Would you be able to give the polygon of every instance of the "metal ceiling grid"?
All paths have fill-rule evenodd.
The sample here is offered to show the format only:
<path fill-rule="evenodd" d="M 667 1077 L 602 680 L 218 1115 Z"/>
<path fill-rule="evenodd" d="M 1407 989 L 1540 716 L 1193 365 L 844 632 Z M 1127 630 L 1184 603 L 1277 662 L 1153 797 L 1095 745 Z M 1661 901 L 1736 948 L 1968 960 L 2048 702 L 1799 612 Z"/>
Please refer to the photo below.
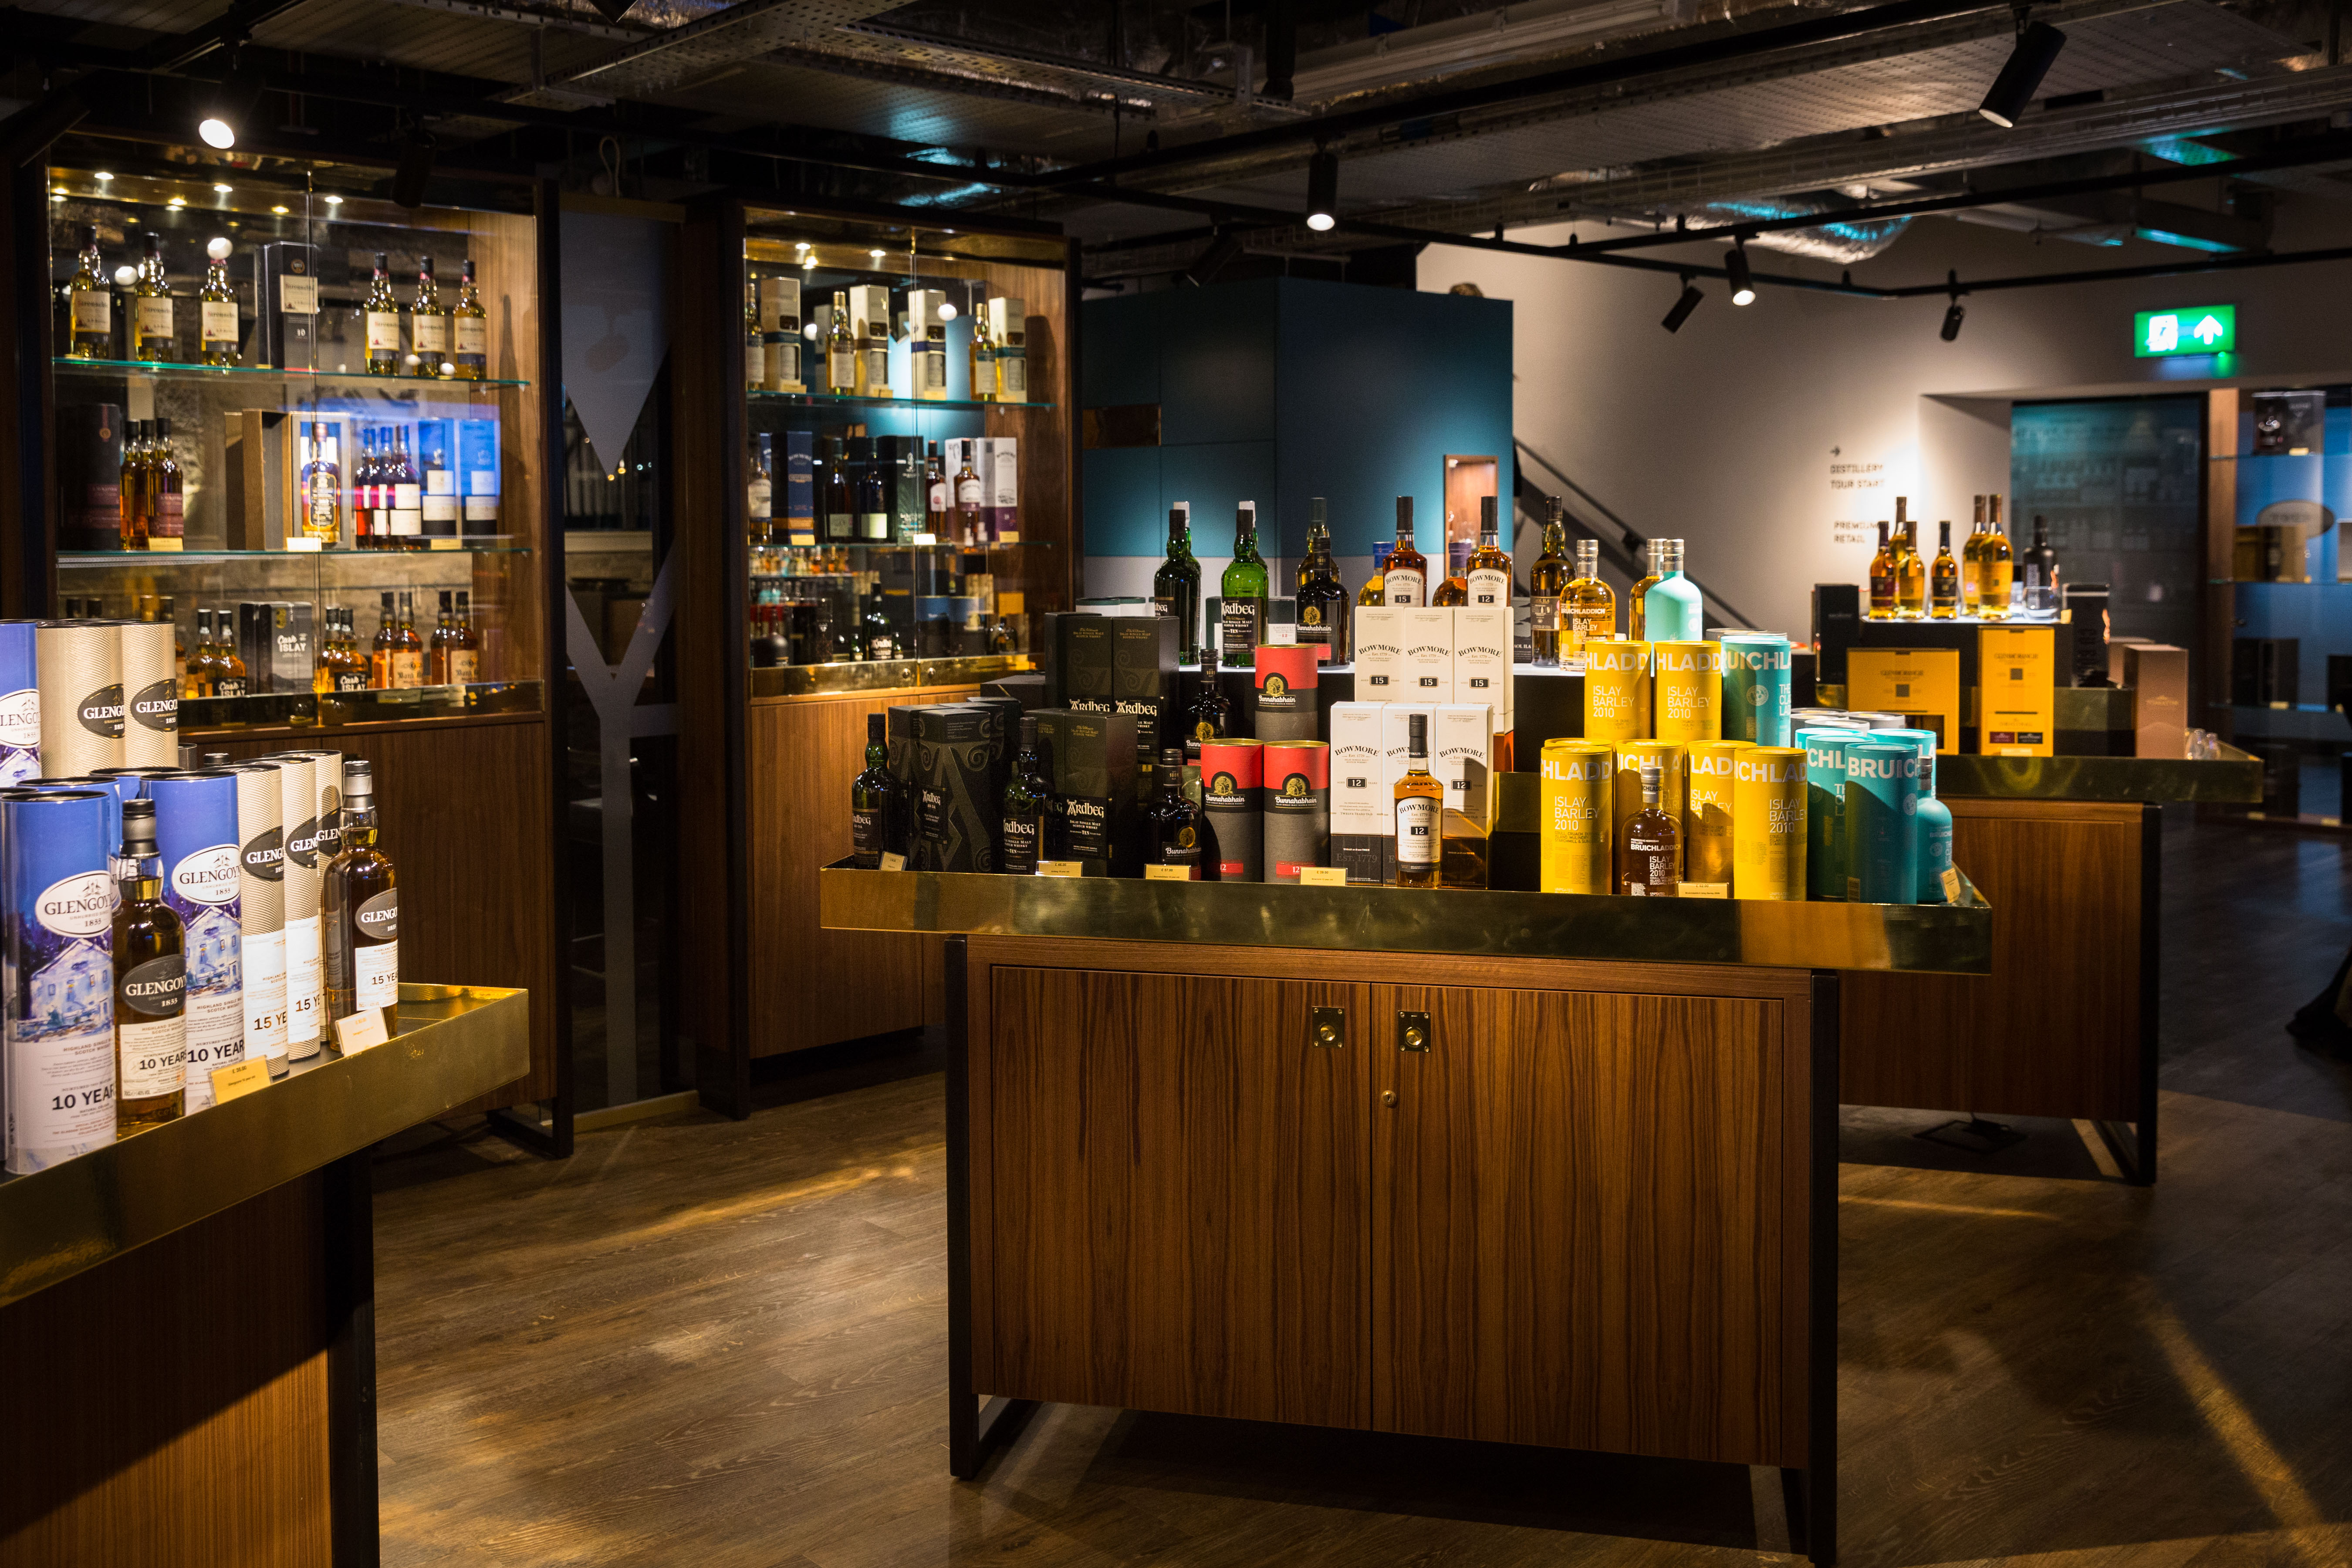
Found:
<path fill-rule="evenodd" d="M 943 72 L 992 77 L 1024 85 L 1049 86 L 1077 95 L 1114 94 L 1123 101 L 1187 106 L 1231 100 L 1231 90 L 1213 84 L 1187 82 L 1138 72 L 1095 67 L 1082 60 L 1057 58 L 1021 49 L 986 50 L 986 47 L 874 23 L 856 23 L 845 26 L 824 41 L 827 47 L 850 48 L 873 58 L 887 58 Z"/>
<path fill-rule="evenodd" d="M 764 60 L 747 60 L 722 77 L 715 75 L 694 88 L 691 99 L 647 96 L 714 115 L 739 115 L 760 123 L 783 119 L 798 124 L 855 132 L 924 146 L 984 147 L 1004 151 L 1048 151 L 1081 132 L 1087 140 L 1074 150 L 1091 156 L 1108 147 L 1112 130 L 1106 116 L 974 96 L 914 90 L 902 84 Z"/>
<path fill-rule="evenodd" d="M 541 29 L 498 21 L 373 0 L 310 0 L 255 29 L 255 42 L 273 48 L 364 59 L 494 80 L 518 82 L 530 79 L 532 38 Z M 545 42 L 550 62 L 593 57 L 611 49 L 611 44 L 548 28 Z"/>
<path fill-rule="evenodd" d="M 172 34 L 186 33 L 219 17 L 228 7 L 222 0 L 30 0 L 20 7 L 26 11 L 96 24 L 122 26 Z"/>
<path fill-rule="evenodd" d="M 642 43 L 614 52 L 597 63 L 563 73 L 563 83 L 614 96 L 640 97 L 669 90 L 722 67 L 740 63 L 783 45 L 797 42 L 887 8 L 889 0 L 739 0 L 736 5 Z"/>

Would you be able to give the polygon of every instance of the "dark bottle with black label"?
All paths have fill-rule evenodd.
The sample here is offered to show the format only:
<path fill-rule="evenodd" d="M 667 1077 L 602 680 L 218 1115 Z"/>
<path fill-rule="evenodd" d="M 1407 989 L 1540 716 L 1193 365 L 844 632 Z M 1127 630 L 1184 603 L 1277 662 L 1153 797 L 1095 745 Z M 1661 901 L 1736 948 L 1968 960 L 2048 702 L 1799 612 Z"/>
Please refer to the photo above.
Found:
<path fill-rule="evenodd" d="M 340 816 L 341 848 L 321 877 L 322 962 L 330 1022 L 336 1023 L 371 1007 L 382 1009 L 387 1037 L 396 1032 L 399 911 L 394 862 L 377 847 L 378 828 L 370 761 L 354 757 L 344 762 Z"/>
<path fill-rule="evenodd" d="M 1035 875 L 1040 858 L 1055 858 L 1051 830 L 1056 816 L 1055 793 L 1039 739 L 1037 720 L 1024 715 L 1019 721 L 1018 750 L 1003 798 L 1001 818 L 1002 869 L 1012 875 Z"/>
<path fill-rule="evenodd" d="M 1203 840 L 1202 807 L 1185 795 L 1185 750 L 1172 745 L 1161 750 L 1157 791 L 1143 809 L 1148 865 L 1185 868 L 1190 879 L 1201 880 Z"/>
<path fill-rule="evenodd" d="M 142 799 L 123 804 L 123 838 L 111 867 L 120 894 L 111 929 L 115 979 L 114 1013 L 117 1078 L 115 1100 L 118 1137 L 175 1120 L 184 1113 L 185 1058 L 185 973 L 183 923 L 163 900 L 163 868 L 156 843 L 154 802 Z"/>
<path fill-rule="evenodd" d="M 1232 732 L 1232 703 L 1220 688 L 1214 660 L 1204 660 L 1198 689 L 1185 716 L 1187 756 L 1197 762 L 1202 742 L 1229 738 Z"/>
<path fill-rule="evenodd" d="M 887 714 L 877 712 L 868 714 L 865 769 L 852 782 L 853 863 L 860 868 L 879 868 L 887 840 L 897 784 L 887 772 Z"/>
<path fill-rule="evenodd" d="M 1312 498 L 1307 554 L 1297 569 L 1296 584 L 1296 636 L 1300 644 L 1328 647 L 1331 651 L 1323 658 L 1342 658 L 1349 647 L 1348 619 L 1353 599 L 1345 587 L 1332 551 L 1324 497 Z"/>

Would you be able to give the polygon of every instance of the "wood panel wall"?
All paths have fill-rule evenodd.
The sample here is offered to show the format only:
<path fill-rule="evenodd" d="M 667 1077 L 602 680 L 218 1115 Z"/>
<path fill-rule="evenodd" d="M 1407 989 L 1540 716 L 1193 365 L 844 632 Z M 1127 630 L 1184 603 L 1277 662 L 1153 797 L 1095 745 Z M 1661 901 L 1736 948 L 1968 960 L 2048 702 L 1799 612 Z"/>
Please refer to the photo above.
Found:
<path fill-rule="evenodd" d="M 1453 962 L 1446 987 L 1394 985 L 1392 956 L 974 936 L 967 967 L 971 1331 L 974 1386 L 981 1394 L 1788 1467 L 1807 1465 L 1812 1231 L 1811 992 L 1803 973 L 1500 960 Z M 1319 1049 L 1307 1037 L 1313 1007 L 1341 1009 L 1346 1044 Z M 1400 1010 L 1431 1014 L 1430 1049 L 1398 1048 Z"/>
<path fill-rule="evenodd" d="M 240 760 L 289 748 L 336 748 L 373 763 L 382 846 L 394 860 L 403 895 L 402 974 L 407 981 L 520 987 L 531 991 L 532 1069 L 529 1078 L 448 1114 L 454 1117 L 554 1097 L 560 1071 L 559 987 L 563 983 L 555 926 L 552 801 L 546 721 L 537 714 L 305 730 L 190 735 L 206 750 L 226 751 Z"/>
<path fill-rule="evenodd" d="M 326 1568 L 330 1562 L 329 1385 L 321 1176 L 313 1173 L 0 1310 L 0 1568 L 148 1568 L 198 1563 L 254 1568 Z"/>
<path fill-rule="evenodd" d="M 2140 805 L 1947 798 L 1954 817 L 1954 857 L 1993 906 L 1993 970 L 1986 976 L 1852 973 L 1843 977 L 1840 1098 L 1846 1103 L 2074 1119 L 2136 1121 L 2142 1115 L 2145 1049 L 2142 1010 L 2143 838 L 2146 807 Z"/>

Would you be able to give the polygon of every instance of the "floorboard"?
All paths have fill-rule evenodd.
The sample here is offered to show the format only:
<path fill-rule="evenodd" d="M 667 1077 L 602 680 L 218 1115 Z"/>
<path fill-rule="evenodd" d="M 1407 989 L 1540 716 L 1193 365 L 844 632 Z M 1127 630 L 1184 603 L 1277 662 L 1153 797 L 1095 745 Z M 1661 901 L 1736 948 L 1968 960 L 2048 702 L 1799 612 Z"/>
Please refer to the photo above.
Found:
<path fill-rule="evenodd" d="M 835 1052 L 765 1086 L 749 1121 L 691 1115 L 583 1135 L 572 1161 L 547 1164 L 471 1130 L 412 1136 L 377 1164 L 384 1563 L 398 1568 L 675 1563 L 696 1568 L 867 1568 L 1441 1564 L 1688 1568 L 1789 1561 L 1776 1489 L 1746 1470 L 1068 1407 L 1043 1409 L 974 1485 L 946 1477 L 943 1088 L 938 1054 L 904 1039 L 868 1054 Z M 2021 1121 L 2024 1142 L 1985 1156 L 1917 1139 L 1945 1116 L 1850 1108 L 1842 1126 L 1840 1389 L 1843 1560 L 1856 1568 L 2246 1568 L 2352 1562 L 2352 1066 L 2298 1047 L 2280 1028 L 2352 945 L 2346 839 L 2201 825 L 2177 813 L 2165 828 L 2163 1183 L 2129 1188 L 2074 1123 Z"/>

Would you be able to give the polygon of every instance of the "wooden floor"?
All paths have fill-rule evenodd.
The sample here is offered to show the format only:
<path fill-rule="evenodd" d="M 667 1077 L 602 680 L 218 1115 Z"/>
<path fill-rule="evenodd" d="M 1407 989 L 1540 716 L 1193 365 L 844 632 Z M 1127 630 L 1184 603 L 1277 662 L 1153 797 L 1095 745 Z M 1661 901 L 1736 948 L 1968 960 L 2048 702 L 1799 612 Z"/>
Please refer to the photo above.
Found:
<path fill-rule="evenodd" d="M 1726 1564 L 1787 1560 L 1778 1489 L 1765 1473 L 1060 1407 L 1044 1411 L 976 1485 L 946 1476 L 942 1082 L 936 1060 L 916 1052 L 772 1083 L 748 1123 L 689 1117 L 583 1136 L 569 1163 L 545 1164 L 471 1132 L 407 1148 L 378 1164 L 383 1558 L 389 1565 L 677 1563 L 692 1568 L 849 1568 L 982 1563 L 1024 1568 L 1123 1564 Z M 2279 1028 L 2352 944 L 2344 840 L 2178 824 L 2167 828 L 2164 1183 L 2153 1192 L 2123 1186 L 2072 1125 L 2032 1122 L 2025 1142 L 1987 1158 L 1917 1140 L 1937 1116 L 1848 1110 L 1841 1190 L 1842 1542 L 1846 1563 L 2238 1568 L 2352 1563 L 2352 1067 L 2299 1048 Z"/>

